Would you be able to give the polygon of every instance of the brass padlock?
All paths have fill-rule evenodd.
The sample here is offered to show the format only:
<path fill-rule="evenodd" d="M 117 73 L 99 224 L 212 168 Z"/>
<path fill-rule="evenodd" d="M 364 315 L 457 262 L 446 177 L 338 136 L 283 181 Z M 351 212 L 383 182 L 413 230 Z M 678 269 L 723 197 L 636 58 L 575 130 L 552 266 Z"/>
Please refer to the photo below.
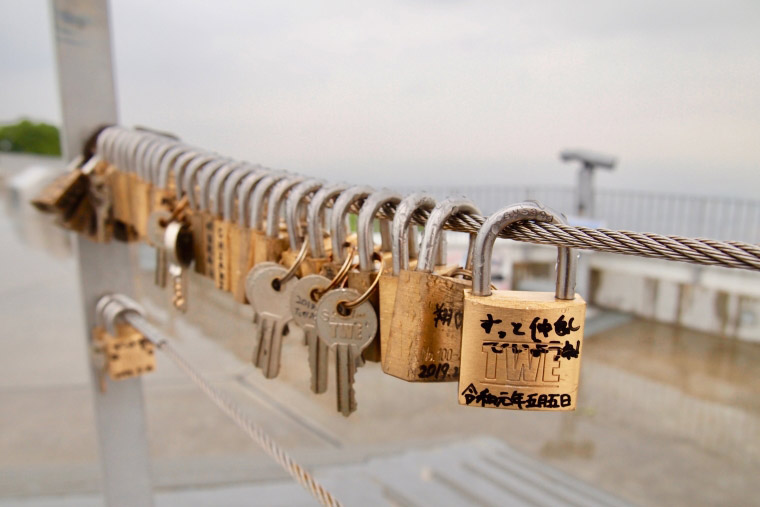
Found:
<path fill-rule="evenodd" d="M 93 340 L 97 350 L 103 353 L 105 360 L 105 372 L 114 380 L 118 380 L 137 376 L 155 370 L 156 364 L 154 352 L 154 345 L 139 332 L 128 324 L 118 323 L 115 327 L 115 335 L 109 334 L 104 327 L 97 326 L 93 330 Z"/>
<path fill-rule="evenodd" d="M 328 205 L 347 189 L 347 185 L 339 183 L 320 189 L 312 198 L 307 211 L 307 233 L 309 238 L 310 256 L 306 261 L 309 265 L 308 269 L 313 273 L 320 274 L 331 279 L 337 274 L 337 267 L 332 261 L 331 236 L 324 232 L 325 210 Z"/>
<path fill-rule="evenodd" d="M 203 275 L 207 274 L 207 257 L 205 247 L 205 242 L 207 233 L 206 228 L 207 224 L 210 220 L 207 213 L 202 212 L 199 206 L 196 190 L 198 185 L 198 177 L 204 165 L 213 159 L 210 155 L 193 150 L 188 150 L 178 157 L 173 165 L 173 169 L 177 200 L 181 199 L 186 195 L 188 199 L 188 218 L 193 238 L 193 243 L 196 273 Z"/>
<path fill-rule="evenodd" d="M 181 145 L 177 142 L 168 138 L 161 138 L 147 149 L 144 158 L 144 171 L 147 175 L 151 190 L 149 198 L 149 206 L 150 212 L 158 210 L 167 211 L 173 209 L 176 203 L 174 196 L 173 188 L 169 188 L 161 185 L 160 174 L 160 169 L 163 163 L 163 159 L 171 154 L 174 149 Z"/>
<path fill-rule="evenodd" d="M 152 185 L 149 171 L 145 159 L 146 152 L 155 144 L 160 143 L 160 137 L 142 133 L 139 141 L 138 141 L 131 161 L 132 171 L 135 176 L 136 181 L 133 190 L 134 225 L 139 239 L 146 240 L 148 219 L 152 206 Z"/>
<path fill-rule="evenodd" d="M 514 223 L 530 220 L 554 223 L 565 223 L 561 216 L 535 202 L 526 202 L 507 207 L 495 213 L 485 221 L 476 238 L 473 255 L 473 288 L 465 292 L 465 302 L 461 368 L 459 384 L 459 403 L 468 406 L 526 410 L 572 410 L 576 407 L 586 307 L 585 301 L 575 293 L 576 254 L 572 248 L 559 247 L 557 263 L 557 275 L 555 293 L 511 291 L 492 291 L 490 286 L 491 258 L 494 241 L 500 232 Z"/>
<path fill-rule="evenodd" d="M 214 252 L 215 234 L 215 224 L 218 219 L 216 212 L 211 205 L 211 201 L 212 185 L 217 176 L 221 174 L 228 174 L 228 171 L 222 171 L 228 161 L 221 158 L 214 157 L 213 159 L 205 163 L 197 176 L 198 202 L 197 206 L 202 217 L 203 241 L 203 251 L 205 267 L 204 275 L 212 280 L 216 280 L 216 265 Z M 192 198 L 192 194 L 190 192 L 187 197 Z"/>
<path fill-rule="evenodd" d="M 299 255 L 306 233 L 305 221 L 306 199 L 322 188 L 324 181 L 316 179 L 309 179 L 295 186 L 289 193 L 285 206 L 285 219 L 289 246 L 282 254 L 280 262 L 286 267 L 290 268 L 294 265 Z M 318 273 L 311 270 L 314 265 L 309 262 L 310 257 L 307 252 L 306 257 L 302 259 L 294 274 L 299 278 L 305 275 Z"/>
<path fill-rule="evenodd" d="M 131 203 L 130 192 L 131 192 L 129 179 L 121 161 L 121 155 L 126 133 L 123 129 L 116 127 L 108 127 L 98 137 L 98 153 L 102 153 L 103 158 L 109 162 L 111 167 L 107 172 L 107 180 L 112 198 L 112 214 L 114 222 L 114 236 L 123 241 L 133 241 L 137 239 L 137 235 L 132 223 Z"/>
<path fill-rule="evenodd" d="M 207 263 L 214 267 L 207 272 L 207 276 L 213 280 L 216 288 L 223 289 L 228 280 L 228 268 L 229 234 L 230 222 L 226 221 L 223 216 L 224 200 L 224 187 L 229 177 L 240 164 L 240 162 L 220 159 L 212 163 L 207 164 L 204 170 L 211 172 L 205 192 L 201 192 L 200 207 L 208 212 L 210 219 L 210 228 L 207 232 L 207 241 L 206 245 Z"/>
<path fill-rule="evenodd" d="M 448 199 L 437 204 L 427 221 L 416 270 L 400 270 L 399 278 L 383 370 L 389 374 L 410 382 L 435 382 L 456 381 L 459 377 L 461 335 L 463 311 L 464 289 L 470 285 L 466 280 L 434 274 L 434 265 L 443 227 L 452 216 L 463 213 L 480 213 L 470 201 L 458 199 Z"/>
<path fill-rule="evenodd" d="M 264 262 L 279 262 L 282 254 L 288 247 L 288 234 L 283 228 L 283 223 L 281 219 L 281 210 L 288 194 L 293 187 L 304 181 L 303 177 L 295 175 L 287 175 L 273 186 L 268 195 L 267 203 L 266 226 L 263 231 L 255 220 L 252 224 L 256 233 L 254 247 L 254 265 Z"/>
<path fill-rule="evenodd" d="M 238 188 L 237 195 L 237 220 L 231 228 L 230 233 L 229 253 L 230 263 L 230 287 L 234 300 L 242 304 L 248 303 L 245 289 L 245 278 L 253 263 L 253 232 L 250 227 L 250 205 L 253 199 L 252 195 L 260 182 L 272 173 L 262 168 L 256 167 L 251 175 L 246 176 Z"/>
<path fill-rule="evenodd" d="M 38 210 L 47 213 L 62 215 L 74 208 L 79 204 L 80 200 L 86 197 L 88 189 L 88 179 L 81 169 L 82 157 L 80 156 L 70 163 L 66 171 L 47 184 L 31 202 Z"/>
<path fill-rule="evenodd" d="M 351 208 L 359 208 L 363 202 L 374 190 L 371 186 L 353 186 L 341 192 L 334 202 L 329 220 L 330 228 L 330 236 L 332 252 L 332 257 L 331 261 L 323 266 L 326 277 L 331 278 L 337 273 L 345 258 L 348 243 L 347 239 L 349 230 L 347 223 L 347 218 Z"/>
<path fill-rule="evenodd" d="M 265 222 L 266 210 L 266 206 L 269 195 L 277 183 L 287 177 L 286 173 L 279 171 L 270 174 L 261 180 L 256 186 L 251 196 L 249 208 L 250 210 L 248 222 L 251 229 L 251 253 L 252 263 L 248 269 L 263 261 L 267 256 L 270 244 L 271 248 L 270 253 L 274 256 L 272 250 L 276 248 L 277 241 L 268 241 Z M 248 270 L 243 273 L 244 279 L 247 274 Z"/>
<path fill-rule="evenodd" d="M 217 213 L 221 215 L 222 220 L 215 222 L 214 226 L 215 240 L 213 252 L 215 261 L 215 285 L 219 290 L 231 291 L 231 261 L 233 253 L 232 243 L 234 238 L 237 250 L 233 254 L 239 254 L 239 229 L 236 229 L 235 216 L 237 190 L 247 176 L 251 175 L 255 169 L 244 165 L 234 169 L 225 180 L 222 197 L 215 195 L 215 191 L 212 187 L 211 205 L 217 209 Z M 221 209 L 213 204 L 215 200 L 221 203 Z M 233 233 L 238 236 L 233 238 Z"/>
<path fill-rule="evenodd" d="M 375 249 L 375 245 L 373 240 L 375 219 L 380 209 L 386 206 L 398 204 L 401 200 L 401 195 L 387 190 L 382 190 L 370 194 L 363 203 L 357 221 L 357 227 L 359 270 L 349 272 L 347 280 L 348 287 L 356 290 L 360 293 L 367 291 L 382 273 L 378 273 L 373 260 Z M 378 326 L 378 334 L 364 350 L 362 354 L 365 360 L 375 362 L 381 362 L 381 355 L 380 326 Z M 379 290 L 374 290 L 368 300 L 374 308 L 377 315 L 381 315 L 382 311 Z M 383 252 L 381 244 L 381 271 L 385 271 L 385 267 L 390 268 L 390 258 L 393 251 Z M 389 231 L 391 223 L 387 220 L 380 220 L 381 238 L 384 230 Z"/>
<path fill-rule="evenodd" d="M 389 337 L 400 271 L 409 269 L 413 251 L 416 257 L 416 226 L 412 224 L 412 218 L 415 212 L 421 210 L 431 211 L 437 203 L 434 198 L 424 193 L 413 193 L 402 200 L 396 208 L 392 228 L 392 267 L 390 271 L 385 271 L 380 278 L 379 287 L 380 310 L 379 319 L 381 354 L 381 363 L 385 365 Z"/>

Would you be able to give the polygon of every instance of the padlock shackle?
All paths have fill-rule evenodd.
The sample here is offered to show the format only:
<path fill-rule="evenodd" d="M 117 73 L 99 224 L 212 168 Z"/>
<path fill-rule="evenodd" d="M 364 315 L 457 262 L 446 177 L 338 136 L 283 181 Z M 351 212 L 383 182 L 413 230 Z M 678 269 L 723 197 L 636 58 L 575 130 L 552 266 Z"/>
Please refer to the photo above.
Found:
<path fill-rule="evenodd" d="M 324 245 L 324 236 L 323 223 L 324 211 L 328 202 L 336 198 L 344 191 L 348 188 L 348 184 L 338 183 L 332 185 L 323 187 L 315 193 L 309 205 L 307 212 L 307 232 L 309 239 L 311 254 L 313 258 L 318 259 L 325 258 L 327 255 Z"/>
<path fill-rule="evenodd" d="M 174 167 L 175 180 L 177 192 L 177 198 L 180 199 L 187 194 L 188 198 L 188 203 L 191 208 L 197 210 L 197 203 L 195 191 L 195 184 L 197 180 L 197 174 L 206 163 L 211 161 L 214 158 L 208 153 L 193 151 L 189 151 L 180 156 L 177 160 Z"/>
<path fill-rule="evenodd" d="M 204 164 L 197 176 L 198 184 L 198 200 L 195 208 L 209 213 L 213 215 L 211 203 L 211 193 L 212 181 L 222 169 L 226 165 L 231 162 L 231 159 L 214 157 Z M 192 205 L 191 200 L 194 195 L 193 192 L 188 192 L 188 202 Z"/>
<path fill-rule="evenodd" d="M 286 177 L 286 173 L 278 171 L 271 173 L 263 178 L 257 183 L 255 188 L 251 195 L 249 209 L 250 207 L 249 220 L 248 226 L 252 229 L 262 231 L 263 227 L 264 204 L 265 204 L 268 194 L 276 183 Z"/>
<path fill-rule="evenodd" d="M 160 176 L 160 168 L 162 167 L 165 157 L 172 153 L 172 150 L 180 146 L 182 146 L 180 142 L 171 140 L 162 140 L 161 144 L 156 149 L 151 152 L 150 159 L 148 163 L 150 170 L 150 180 L 154 187 L 158 187 L 161 183 Z"/>
<path fill-rule="evenodd" d="M 213 174 L 210 180 L 206 208 L 213 215 L 217 217 L 222 217 L 224 209 L 224 192 L 227 181 L 243 163 L 239 161 L 227 160 L 224 164 L 219 167 Z"/>
<path fill-rule="evenodd" d="M 306 198 L 319 190 L 325 184 L 324 180 L 312 178 L 302 182 L 295 187 L 289 192 L 285 207 L 285 219 L 287 230 L 290 250 L 298 251 L 301 247 L 305 233 L 301 228 L 300 219 L 304 209 L 301 205 L 306 203 Z"/>
<path fill-rule="evenodd" d="M 252 198 L 252 193 L 257 184 L 265 177 L 271 174 L 271 171 L 265 169 L 260 166 L 254 166 L 253 172 L 244 178 L 237 189 L 237 201 L 238 205 L 237 220 L 238 224 L 242 227 L 248 227 L 250 214 L 250 202 Z"/>
<path fill-rule="evenodd" d="M 359 270 L 362 272 L 374 271 L 374 263 L 373 259 L 374 247 L 374 222 L 377 214 L 382 207 L 391 204 L 397 204 L 401 202 L 402 198 L 400 194 L 387 189 L 382 189 L 371 194 L 366 198 L 360 210 L 357 221 L 357 233 L 359 265 Z M 380 227 L 389 230 L 390 226 L 390 221 L 382 219 Z"/>
<path fill-rule="evenodd" d="M 276 184 L 272 189 L 269 195 L 267 206 L 268 206 L 266 228 L 266 235 L 271 238 L 276 238 L 279 236 L 281 209 L 286 198 L 290 190 L 295 186 L 303 182 L 305 178 L 302 176 L 293 174 L 288 176 Z"/>
<path fill-rule="evenodd" d="M 436 252 L 440 244 L 444 226 L 451 217 L 461 213 L 470 214 L 480 214 L 480 210 L 470 201 L 466 199 L 455 199 L 449 198 L 438 203 L 430 214 L 425 226 L 423 238 L 418 259 L 417 271 L 432 273 L 435 266 Z"/>
<path fill-rule="evenodd" d="M 233 170 L 233 171 L 225 181 L 221 200 L 222 204 L 222 216 L 225 221 L 232 222 L 235 220 L 235 201 L 237 190 L 247 176 L 253 173 L 255 169 L 247 163 L 245 163 Z"/>
<path fill-rule="evenodd" d="M 330 218 L 330 229 L 332 245 L 332 252 L 333 258 L 337 262 L 343 259 L 344 253 L 344 244 L 347 235 L 346 218 L 350 208 L 354 203 L 367 198 L 371 194 L 375 191 L 372 187 L 366 186 L 353 186 L 342 192 L 339 197 L 335 200 Z"/>
<path fill-rule="evenodd" d="M 160 138 L 159 137 L 149 133 L 145 133 L 142 141 L 138 143 L 136 150 L 135 149 L 134 161 L 136 172 L 143 182 L 150 182 L 150 177 L 149 172 L 147 169 L 147 165 L 145 162 L 146 153 L 151 151 L 153 146 L 160 142 Z"/>
<path fill-rule="evenodd" d="M 157 183 L 159 187 L 168 190 L 171 179 L 173 169 L 178 159 L 187 152 L 192 150 L 186 145 L 179 145 L 172 148 L 162 157 L 158 172 L 158 178 Z M 176 172 L 175 175 L 175 189 L 180 188 L 176 186 Z"/>
<path fill-rule="evenodd" d="M 420 192 L 411 194 L 402 200 L 396 208 L 392 228 L 392 275 L 398 276 L 401 270 L 409 270 L 410 248 L 410 230 L 414 213 L 421 209 L 431 212 L 436 206 L 436 201 L 433 197 L 425 193 Z"/>
<path fill-rule="evenodd" d="M 473 255 L 473 278 L 472 295 L 477 296 L 489 296 L 492 292 L 490 283 L 491 273 L 491 261 L 494 243 L 499 234 L 505 229 L 516 223 L 530 220 L 558 224 L 566 223 L 564 216 L 550 209 L 535 201 L 527 201 L 508 206 L 496 212 L 486 219 L 476 237 Z M 575 296 L 575 280 L 577 256 L 572 248 L 564 247 L 559 247 L 556 267 L 557 273 L 556 277 L 555 298 L 562 300 L 573 300 Z"/>

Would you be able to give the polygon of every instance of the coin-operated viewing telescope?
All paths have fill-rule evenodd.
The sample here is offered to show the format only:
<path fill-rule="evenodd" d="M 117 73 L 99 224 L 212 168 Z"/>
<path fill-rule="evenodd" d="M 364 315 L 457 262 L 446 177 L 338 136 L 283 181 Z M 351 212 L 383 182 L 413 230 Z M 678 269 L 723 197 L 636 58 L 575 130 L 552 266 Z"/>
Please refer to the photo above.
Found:
<path fill-rule="evenodd" d="M 579 174 L 578 185 L 578 203 L 577 212 L 580 217 L 594 218 L 594 200 L 593 177 L 594 169 L 601 168 L 611 170 L 616 166 L 618 160 L 614 157 L 581 149 L 568 149 L 561 151 L 560 156 L 561 160 L 565 162 L 577 161 L 582 164 Z"/>

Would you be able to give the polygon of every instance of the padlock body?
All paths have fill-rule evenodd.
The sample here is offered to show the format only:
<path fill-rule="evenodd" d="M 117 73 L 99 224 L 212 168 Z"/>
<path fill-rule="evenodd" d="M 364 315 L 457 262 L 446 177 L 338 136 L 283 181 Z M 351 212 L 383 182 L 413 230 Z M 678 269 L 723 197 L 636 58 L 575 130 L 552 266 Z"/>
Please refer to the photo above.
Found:
<path fill-rule="evenodd" d="M 488 297 L 473 296 L 468 289 L 465 296 L 461 367 L 459 385 L 459 401 L 461 405 L 518 410 L 546 410 L 559 411 L 574 410 L 576 405 L 585 320 L 586 302 L 577 294 L 574 300 L 556 300 L 553 293 L 513 291 L 495 291 Z"/>
<path fill-rule="evenodd" d="M 214 255 L 215 223 L 217 221 L 214 216 L 207 212 L 201 213 L 203 221 L 203 228 L 204 232 L 203 237 L 203 249 L 205 260 L 205 276 L 215 281 L 216 273 L 216 267 Z"/>
<path fill-rule="evenodd" d="M 215 220 L 213 224 L 214 230 L 212 248 L 214 263 L 214 279 L 216 288 L 222 290 L 229 291 L 230 287 L 230 240 L 230 233 L 232 226 L 230 222 L 219 220 Z"/>
<path fill-rule="evenodd" d="M 93 340 L 101 347 L 105 354 L 107 374 L 114 380 L 118 380 L 137 376 L 155 370 L 156 364 L 154 352 L 154 345 L 135 329 L 127 324 L 116 324 L 116 336 L 112 336 L 101 327 L 93 328 Z"/>
<path fill-rule="evenodd" d="M 189 219 L 190 229 L 193 236 L 194 260 L 195 258 L 194 266 L 195 272 L 204 276 L 207 272 L 205 248 L 205 238 L 206 234 L 205 229 L 205 220 L 203 214 L 196 210 L 189 215 Z"/>
<path fill-rule="evenodd" d="M 278 237 L 269 237 L 264 231 L 254 230 L 253 243 L 254 261 L 254 265 L 264 262 L 279 262 L 283 252 L 288 248 L 288 242 L 287 235 L 280 234 Z"/>
<path fill-rule="evenodd" d="M 379 294 L 380 308 L 379 318 L 380 340 L 381 362 L 384 366 L 388 362 L 386 358 L 393 314 L 396 294 L 398 285 L 398 276 L 395 276 L 391 273 L 385 272 L 381 277 L 378 290 Z"/>
<path fill-rule="evenodd" d="M 133 190 L 132 201 L 132 212 L 133 224 L 139 240 L 144 240 L 147 235 L 147 224 L 151 209 L 151 185 L 132 174 L 133 181 L 132 192 Z"/>
<path fill-rule="evenodd" d="M 440 382 L 455 381 L 459 378 L 461 334 L 463 322 L 463 311 L 464 289 L 470 287 L 470 282 L 418 271 L 401 270 L 395 299 L 390 332 L 382 366 L 384 372 L 410 382 Z"/>
<path fill-rule="evenodd" d="M 233 294 L 233 298 L 239 303 L 243 304 L 247 303 L 247 298 L 245 288 L 245 279 L 254 262 L 254 231 L 238 224 L 233 224 L 231 228 L 230 239 L 230 289 Z"/>

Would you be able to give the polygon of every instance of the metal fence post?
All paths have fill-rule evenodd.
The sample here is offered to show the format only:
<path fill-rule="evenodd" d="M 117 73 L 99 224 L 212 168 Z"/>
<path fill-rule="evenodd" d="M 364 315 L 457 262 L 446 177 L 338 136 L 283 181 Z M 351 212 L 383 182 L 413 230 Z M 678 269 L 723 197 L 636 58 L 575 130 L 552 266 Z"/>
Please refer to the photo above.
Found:
<path fill-rule="evenodd" d="M 117 123 L 117 112 L 111 56 L 110 29 L 107 0 L 51 0 L 51 6 L 63 123 L 63 155 L 70 159 L 80 151 L 86 139 L 101 125 Z M 148 506 L 153 504 L 148 446 L 142 386 L 140 378 L 107 383 L 107 393 L 100 394 L 95 370 L 91 369 L 95 417 L 103 475 L 103 489 L 108 506 Z M 126 244 L 114 241 L 108 244 L 97 244 L 77 234 L 79 270 L 87 336 L 94 325 L 94 309 L 97 299 L 106 292 L 133 293 L 133 274 L 130 263 L 129 248 Z"/>

